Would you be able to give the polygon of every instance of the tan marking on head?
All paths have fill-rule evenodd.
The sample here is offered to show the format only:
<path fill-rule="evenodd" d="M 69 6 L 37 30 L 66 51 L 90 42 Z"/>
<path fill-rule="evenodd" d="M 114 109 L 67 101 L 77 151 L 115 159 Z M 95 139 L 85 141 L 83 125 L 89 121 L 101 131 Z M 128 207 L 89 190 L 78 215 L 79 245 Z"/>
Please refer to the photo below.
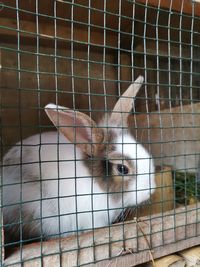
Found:
<path fill-rule="evenodd" d="M 111 131 L 106 135 L 104 132 L 104 146 L 102 150 L 98 151 L 94 158 L 85 157 L 85 164 L 94 178 L 96 183 L 98 183 L 102 190 L 109 193 L 110 192 L 117 194 L 109 194 L 114 199 L 119 199 L 119 194 L 128 190 L 130 182 L 135 178 L 136 170 L 131 160 L 119 153 L 115 151 L 114 138 L 115 140 L 115 133 Z M 120 175 L 117 171 L 117 164 L 123 164 L 127 166 L 129 170 L 129 175 Z"/>
<path fill-rule="evenodd" d="M 112 180 L 113 182 L 111 186 L 111 191 L 114 192 L 119 192 L 123 190 L 124 192 L 128 190 L 128 187 L 131 180 L 134 179 L 136 172 L 135 166 L 133 166 L 133 164 L 131 160 L 121 154 L 115 152 L 111 152 L 108 156 L 108 160 L 112 163 Z M 129 168 L 129 173 L 126 175 L 120 175 L 117 169 L 117 165 L 120 164 L 124 165 Z"/>

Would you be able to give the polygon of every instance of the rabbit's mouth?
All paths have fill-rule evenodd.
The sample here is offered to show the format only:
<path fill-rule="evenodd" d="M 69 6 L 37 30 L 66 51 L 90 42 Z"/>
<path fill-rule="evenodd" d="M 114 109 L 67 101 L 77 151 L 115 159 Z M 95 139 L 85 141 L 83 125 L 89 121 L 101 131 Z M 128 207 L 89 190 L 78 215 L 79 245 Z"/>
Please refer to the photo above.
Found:
<path fill-rule="evenodd" d="M 151 204 L 150 200 L 145 200 L 147 201 L 144 201 L 138 205 L 136 206 L 132 206 L 128 207 L 121 211 L 119 215 L 116 216 L 112 223 L 114 224 L 117 223 L 126 221 L 130 220 L 134 220 L 133 219 L 138 217 L 138 212 L 142 207 L 149 206 Z"/>
<path fill-rule="evenodd" d="M 135 211 L 136 207 L 131 207 L 133 208 L 128 207 L 126 208 L 120 212 L 121 213 L 117 215 L 114 219 L 112 223 L 114 224 L 116 223 L 123 222 L 127 220 L 128 220 L 131 215 L 134 209 Z"/>

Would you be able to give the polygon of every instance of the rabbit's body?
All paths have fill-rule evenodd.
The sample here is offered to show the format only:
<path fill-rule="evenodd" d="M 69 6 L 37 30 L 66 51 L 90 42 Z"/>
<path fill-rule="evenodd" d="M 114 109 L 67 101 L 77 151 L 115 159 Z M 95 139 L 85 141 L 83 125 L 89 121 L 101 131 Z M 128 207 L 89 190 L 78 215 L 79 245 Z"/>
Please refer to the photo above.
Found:
<path fill-rule="evenodd" d="M 21 148 L 19 143 L 14 147 L 4 156 L 3 181 L 4 186 L 3 193 L 3 205 L 7 205 L 4 211 L 5 224 L 10 223 L 15 223 L 16 227 L 13 225 L 8 228 L 14 235 L 19 234 L 20 226 L 19 227 L 20 215 L 24 225 L 24 234 L 26 237 L 39 236 L 54 236 L 59 234 L 68 235 L 72 231 L 104 226 L 112 223 L 121 212 L 123 207 L 135 205 L 148 199 L 155 186 L 151 179 L 148 174 L 154 172 L 153 161 L 149 166 L 149 155 L 144 149 L 140 150 L 141 155 L 137 155 L 137 159 L 144 162 L 137 167 L 143 166 L 142 170 L 137 169 L 139 174 L 137 182 L 135 177 L 128 177 L 133 181 L 129 183 L 129 192 L 124 194 L 123 204 L 121 193 L 116 193 L 117 199 L 112 192 L 110 195 L 105 192 L 100 185 L 102 177 L 97 176 L 92 178 L 90 171 L 87 167 L 83 160 L 82 151 L 74 145 L 69 142 L 66 138 L 56 132 L 47 132 L 40 135 L 36 135 L 23 140 L 23 147 Z M 136 156 L 133 152 L 138 144 L 133 143 L 133 137 L 126 134 L 122 137 L 127 143 L 122 144 L 122 140 L 118 137 L 116 141 L 116 152 L 121 154 L 123 149 L 126 156 L 131 157 L 136 160 Z M 123 189 L 121 187 L 115 190 L 119 192 Z M 136 184 L 138 193 L 136 198 Z M 76 157 L 76 163 L 72 160 Z M 18 203 L 24 203 L 21 205 L 15 205 Z"/>
<path fill-rule="evenodd" d="M 85 114 L 51 104 L 46 107 L 46 112 L 54 124 L 59 128 L 59 132 L 47 132 L 29 137 L 9 150 L 3 159 L 3 205 L 5 230 L 11 234 L 12 240 L 26 239 L 32 237 L 47 237 L 59 235 L 65 236 L 77 231 L 101 227 L 112 223 L 125 207 L 137 205 L 149 198 L 155 187 L 153 160 L 147 151 L 124 129 L 117 124 L 115 116 L 111 116 L 109 121 L 104 121 L 98 126 Z M 8 234 L 5 235 L 9 241 Z"/>
<path fill-rule="evenodd" d="M 85 166 L 82 160 L 82 152 L 65 138 L 60 134 L 58 138 L 58 132 L 47 132 L 40 135 L 36 135 L 23 140 L 22 155 L 20 158 L 21 148 L 19 143 L 8 152 L 4 158 L 4 165 L 11 165 L 3 168 L 4 185 L 3 194 L 4 205 L 16 204 L 4 209 L 4 213 L 5 223 L 13 222 L 18 223 L 20 220 L 20 209 L 22 213 L 22 217 L 24 222 L 28 220 L 29 227 L 28 231 L 31 236 L 40 236 L 41 228 L 41 218 L 48 218 L 42 220 L 42 231 L 44 236 L 58 234 L 59 232 L 69 234 L 69 231 L 92 228 L 92 214 L 87 211 L 106 209 L 107 204 L 107 198 L 105 193 L 94 196 L 91 193 L 102 193 L 98 183 L 94 183 L 88 170 Z M 108 218 L 105 211 L 94 213 L 94 224 L 96 227 L 108 224 Z M 19 231 L 19 223 L 16 227 L 9 227 L 14 230 L 13 234 Z M 91 207 L 92 197 L 96 199 L 93 202 L 93 207 Z M 15 203 L 26 203 L 21 206 Z M 76 219 L 76 212 L 84 212 L 78 214 Z M 111 211 L 112 217 L 116 211 Z M 74 157 L 77 160 L 75 164 Z M 112 203 L 111 206 L 117 206 Z M 32 219 L 36 220 L 31 223 Z M 60 221 L 60 230 L 59 227 L 59 219 Z M 40 201 L 41 197 L 44 200 Z"/>

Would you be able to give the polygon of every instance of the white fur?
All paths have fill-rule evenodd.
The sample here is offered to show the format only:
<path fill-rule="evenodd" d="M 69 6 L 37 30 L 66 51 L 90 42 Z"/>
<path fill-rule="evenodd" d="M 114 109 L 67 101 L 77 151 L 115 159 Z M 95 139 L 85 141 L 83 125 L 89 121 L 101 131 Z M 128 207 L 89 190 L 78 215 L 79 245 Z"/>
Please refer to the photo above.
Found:
<path fill-rule="evenodd" d="M 135 139 L 127 132 L 121 132 L 121 134 L 118 133 L 116 143 L 116 148 L 118 152 L 124 155 L 129 157 L 132 161 L 136 169 L 136 176 L 132 178 L 132 181 L 130 187 L 131 193 L 125 193 L 125 205 L 131 205 L 131 206 L 140 204 L 140 203 L 149 199 L 151 194 L 155 191 L 156 183 L 155 185 L 154 172 L 155 172 L 154 167 L 153 160 L 152 158 L 142 145 L 137 143 Z"/>
<path fill-rule="evenodd" d="M 19 218 L 20 209 L 22 209 L 23 219 L 31 215 L 34 219 L 38 219 L 37 224 L 33 226 L 36 233 L 40 234 L 40 219 L 42 216 L 42 230 L 45 236 L 59 234 L 66 235 L 73 231 L 104 226 L 110 224 L 121 211 L 122 205 L 136 205 L 149 198 L 150 194 L 154 191 L 155 183 L 153 174 L 154 170 L 152 159 L 142 146 L 136 143 L 135 139 L 127 133 L 117 138 L 117 151 L 126 155 L 131 158 L 137 167 L 137 175 L 134 177 L 129 190 L 133 192 L 123 194 L 123 202 L 122 197 L 115 201 L 95 183 L 87 169 L 81 160 L 82 156 L 81 150 L 66 140 L 66 138 L 56 132 L 48 132 L 33 136 L 23 140 L 22 149 L 19 143 L 8 152 L 4 157 L 4 164 L 11 165 L 3 168 L 3 205 L 14 205 L 4 209 L 4 216 L 7 222 L 18 222 Z M 20 206 L 15 203 L 28 202 Z M 108 210 L 109 208 L 118 210 Z M 30 226 L 30 231 L 34 230 Z M 13 183 L 19 183 L 14 186 Z M 26 183 L 28 181 L 32 182 Z"/>
<path fill-rule="evenodd" d="M 110 224 L 115 216 L 120 213 L 120 210 L 116 211 L 107 211 L 108 205 L 113 208 L 121 207 L 121 204 L 113 202 L 111 197 L 107 202 L 108 197 L 94 181 L 87 169 L 83 164 L 81 151 L 56 132 L 41 133 L 41 141 L 39 134 L 23 140 L 22 153 L 22 160 L 20 160 L 20 148 L 18 143 L 18 148 L 14 147 L 5 155 L 3 160 L 5 164 L 9 163 L 9 166 L 3 168 L 3 205 L 14 205 L 3 209 L 6 222 L 19 221 L 14 214 L 19 213 L 20 206 L 15 203 L 28 202 L 22 206 L 23 214 L 31 215 L 35 218 L 48 217 L 42 220 L 42 226 L 44 235 L 48 236 L 71 231 L 103 226 Z M 28 183 L 23 183 L 28 180 L 33 181 Z M 59 213 L 60 215 L 60 230 L 59 227 Z M 56 144 L 59 139 L 59 145 Z M 40 201 L 41 197 L 44 200 Z M 76 159 L 76 165 L 74 159 Z"/>

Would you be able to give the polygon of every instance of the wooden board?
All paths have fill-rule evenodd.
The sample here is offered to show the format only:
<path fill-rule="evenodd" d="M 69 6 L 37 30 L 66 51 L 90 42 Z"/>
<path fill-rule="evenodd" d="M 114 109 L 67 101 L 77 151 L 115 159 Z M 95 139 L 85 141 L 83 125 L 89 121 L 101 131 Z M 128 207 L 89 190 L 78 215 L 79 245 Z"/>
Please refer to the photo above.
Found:
<path fill-rule="evenodd" d="M 200 5 L 198 2 L 200 1 L 182 0 L 177 1 L 165 0 L 147 0 L 149 1 L 143 0 L 136 0 L 136 2 L 146 4 L 159 8 L 163 8 L 168 9 L 171 7 L 171 10 L 179 12 L 188 14 L 192 14 L 193 12 L 194 11 L 194 13 L 196 16 L 200 16 Z M 194 10 L 193 9 L 193 3 L 194 5 Z M 197 3 L 194 3 L 195 2 Z"/>
<path fill-rule="evenodd" d="M 104 37 L 103 39 L 104 30 L 94 27 L 88 28 L 88 26 L 79 25 L 74 27 L 72 32 L 71 22 L 66 22 L 65 25 L 58 23 L 57 27 L 57 31 L 55 31 L 55 25 L 53 24 L 54 20 L 49 23 L 45 22 L 39 24 L 39 30 L 37 30 L 37 26 L 35 22 L 30 21 L 20 20 L 19 32 L 17 26 L 17 21 L 14 19 L 3 18 L 5 19 L 1 19 L 1 26 L 0 30 L 1 40 L 8 42 L 17 42 L 18 31 L 20 35 L 20 42 L 27 44 L 37 45 L 37 40 L 40 39 L 40 45 L 54 47 L 56 38 L 59 48 L 70 48 L 72 40 L 73 39 L 75 48 L 79 47 L 81 49 L 85 45 L 89 44 L 97 49 L 102 50 L 102 46 L 104 45 Z M 117 34 L 111 31 L 108 36 L 106 40 L 106 45 L 111 48 L 116 46 L 117 42 Z M 90 39 L 88 39 L 89 33 L 90 35 Z"/>
<path fill-rule="evenodd" d="M 200 266 L 200 247 L 198 246 L 199 247 L 194 247 L 186 250 L 180 251 L 179 254 L 180 255 L 184 258 L 187 264 L 186 266 L 188 266 L 186 267 Z"/>
<path fill-rule="evenodd" d="M 44 47 L 39 50 L 40 55 L 35 54 L 35 47 L 24 45 L 20 47 L 21 53 L 19 58 L 14 45 L 10 45 L 11 50 L 2 48 L 0 51 L 1 57 L 1 87 L 0 91 L 1 103 L 1 112 L 0 116 L 2 128 L 2 141 L 3 145 L 10 145 L 26 137 L 48 129 L 55 130 L 55 127 L 49 128 L 47 126 L 53 126 L 43 110 L 44 106 L 49 103 L 57 103 L 60 105 L 80 110 L 90 115 L 97 121 L 104 115 L 106 110 L 112 110 L 117 100 L 116 73 L 115 69 L 113 65 L 114 59 L 114 54 L 106 54 L 107 65 L 102 65 L 103 55 L 94 51 L 87 53 L 87 49 L 79 50 L 73 49 L 73 63 L 71 59 L 72 55 L 70 49 L 59 49 L 56 62 L 54 56 L 54 49 Z M 37 69 L 37 62 L 39 62 L 38 70 Z M 88 65 L 88 58 L 91 63 Z M 38 77 L 37 71 L 40 73 Z M 22 135 L 20 138 L 20 130 Z"/>
<path fill-rule="evenodd" d="M 66 238 L 44 242 L 42 244 L 38 243 L 23 246 L 20 254 L 20 249 L 16 249 L 4 262 L 5 266 L 12 264 L 16 267 L 22 264 L 16 264 L 22 258 L 23 266 L 40 266 L 41 260 L 44 267 L 50 264 L 58 265 L 62 263 L 62 266 L 71 266 L 84 264 L 88 264 L 94 261 L 99 262 L 96 266 L 107 266 L 104 264 L 116 264 L 113 266 L 134 266 L 138 264 L 150 261 L 152 256 L 155 259 L 186 248 L 196 245 L 200 243 L 199 234 L 200 236 L 200 204 L 179 208 L 173 211 L 159 214 L 150 217 L 141 217 L 137 222 L 133 221 L 128 222 L 124 225 L 118 224 L 91 232 L 83 233 L 78 236 L 73 236 Z M 107 260 L 113 258 L 110 262 Z M 42 259 L 40 257 L 42 251 Z"/>
<path fill-rule="evenodd" d="M 155 261 L 150 263 L 145 266 L 146 267 L 185 267 L 186 263 L 186 261 L 181 257 L 175 254 L 171 254 L 173 255 L 169 255 L 156 260 Z"/>
<path fill-rule="evenodd" d="M 35 13 L 39 13 L 39 21 L 43 22 L 47 22 L 53 21 L 53 17 L 56 16 L 58 19 L 58 21 L 64 21 L 64 23 L 69 20 L 74 21 L 74 26 L 76 26 L 79 22 L 83 24 L 88 24 L 90 19 L 92 25 L 103 27 L 104 25 L 104 10 L 107 10 L 106 16 L 106 20 L 105 22 L 107 27 L 113 29 L 118 30 L 118 25 L 119 13 L 122 17 L 122 24 L 124 24 L 132 19 L 134 5 L 132 1 L 108 1 L 104 3 L 104 1 L 93 1 L 89 2 L 85 0 L 68 1 L 58 0 L 55 2 L 50 1 L 52 0 L 39 1 L 37 6 L 35 0 L 21 0 L 18 4 L 18 10 L 16 8 L 16 2 L 12 0 L 7 0 L 3 5 L 1 11 L 1 17 L 6 18 L 16 19 L 16 13 L 19 9 L 19 15 L 21 20 L 36 22 Z"/>
<path fill-rule="evenodd" d="M 39 13 L 44 16 L 43 20 L 48 20 L 48 16 L 53 16 L 56 12 L 58 17 L 62 19 L 69 19 L 71 16 L 71 7 L 74 6 L 74 14 L 75 20 L 86 22 L 88 21 L 88 10 L 90 6 L 92 22 L 97 25 L 103 25 L 102 14 L 104 7 L 103 1 L 95 1 L 90 3 L 84 0 L 77 0 L 76 2 L 57 0 L 56 4 L 49 0 L 39 2 L 38 6 L 37 8 L 35 0 L 22 0 L 18 3 L 20 11 L 21 9 L 20 15 L 23 20 L 35 20 L 34 13 L 38 9 Z M 195 15 L 200 16 L 200 8 L 199 1 L 183 0 L 178 1 L 164 0 L 135 0 L 136 4 L 142 4 L 152 6 L 156 8 L 158 7 L 161 9 L 170 9 L 174 11 L 181 12 L 188 14 L 192 14 L 192 2 L 196 2 L 194 11 Z M 132 1 L 108 1 L 106 4 L 106 8 L 110 14 L 116 14 L 119 12 L 120 2 L 121 4 L 121 11 L 122 15 L 126 15 L 131 17 L 133 12 L 132 8 L 133 4 Z M 7 0 L 2 6 L 1 11 L 2 17 L 7 17 L 14 18 L 16 3 L 11 0 Z M 119 27 L 118 26 L 117 19 L 115 19 L 115 16 L 108 16 L 107 20 L 108 26 L 115 28 Z"/>
<path fill-rule="evenodd" d="M 144 265 L 143 267 L 195 267 L 200 266 L 200 246 L 195 247 L 189 248 L 188 249 L 181 251 L 176 254 L 167 255 L 167 256 L 155 260 L 145 264 Z"/>
<path fill-rule="evenodd" d="M 163 110 L 159 112 L 151 112 L 148 114 L 139 114 L 131 116 L 130 117 L 129 123 L 133 133 L 139 142 L 144 144 L 151 152 L 155 160 L 156 165 L 166 165 L 173 166 L 174 169 L 182 171 L 196 172 L 199 165 L 200 143 L 200 103 L 192 104 L 190 105 L 185 105 Z"/>
<path fill-rule="evenodd" d="M 1 40 L 8 42 L 16 42 L 18 33 L 17 28 L 17 21 L 16 17 L 18 16 L 19 20 L 19 30 L 21 41 L 27 44 L 36 43 L 36 38 L 40 38 L 40 45 L 44 45 L 53 46 L 56 37 L 61 47 L 63 48 L 67 45 L 70 46 L 71 41 L 73 38 L 74 45 L 89 44 L 96 47 L 102 47 L 106 44 L 108 48 L 117 48 L 118 44 L 119 15 L 122 16 L 120 25 L 120 29 L 126 32 L 126 24 L 132 24 L 132 18 L 134 10 L 134 4 L 127 1 L 118 2 L 118 1 L 113 2 L 111 1 L 106 2 L 106 6 L 104 8 L 104 1 L 92 1 L 90 5 L 88 1 L 81 0 L 73 3 L 59 0 L 55 2 L 48 0 L 44 2 L 40 1 L 37 8 L 35 0 L 21 0 L 18 4 L 18 8 L 16 8 L 16 3 L 10 0 L 7 0 L 1 11 L 1 30 L 0 28 Z M 104 34 L 106 34 L 106 39 L 104 39 Z M 36 13 L 39 15 L 36 17 Z M 105 9 L 107 13 L 104 12 Z"/>
<path fill-rule="evenodd" d="M 1 39 L 5 42 L 12 42 L 17 43 L 17 28 L 18 28 L 21 40 L 27 44 L 36 43 L 36 39 L 40 38 L 40 46 L 44 45 L 52 47 L 56 38 L 62 48 L 70 45 L 70 39 L 74 39 L 74 45 L 89 44 L 96 48 L 106 46 L 113 49 L 121 48 L 125 49 L 131 53 L 133 49 L 132 45 L 140 44 L 144 42 L 144 21 L 147 20 L 145 25 L 147 26 L 146 35 L 147 39 L 158 39 L 168 42 L 168 26 L 169 16 L 171 16 L 170 41 L 179 43 L 179 28 L 180 18 L 178 12 L 192 14 L 192 1 L 188 0 L 177 1 L 139 0 L 134 3 L 131 1 L 107 1 L 104 7 L 104 1 L 95 1 L 89 2 L 84 0 L 80 0 L 73 3 L 60 0 L 55 2 L 48 0 L 44 2 L 40 1 L 37 7 L 35 0 L 21 0 L 17 9 L 16 3 L 11 0 L 7 0 L 1 10 L 1 23 L 4 28 L 0 28 Z M 185 30 L 181 36 L 182 43 L 191 45 L 191 23 L 192 17 L 185 16 L 180 27 Z M 198 31 L 200 23 L 197 18 L 194 23 L 193 36 L 193 44 L 198 44 Z M 194 15 L 200 15 L 200 4 L 196 3 L 194 6 Z M 163 30 L 159 30 L 159 36 L 156 37 L 156 18 L 159 18 L 159 27 Z M 177 11 L 172 14 L 169 12 L 170 6 L 172 2 L 171 9 Z M 19 24 L 17 27 L 17 15 L 19 19 Z M 133 16 L 136 22 L 133 25 Z M 149 6 L 148 13 L 146 7 Z M 133 40 L 133 32 L 135 36 Z"/>

